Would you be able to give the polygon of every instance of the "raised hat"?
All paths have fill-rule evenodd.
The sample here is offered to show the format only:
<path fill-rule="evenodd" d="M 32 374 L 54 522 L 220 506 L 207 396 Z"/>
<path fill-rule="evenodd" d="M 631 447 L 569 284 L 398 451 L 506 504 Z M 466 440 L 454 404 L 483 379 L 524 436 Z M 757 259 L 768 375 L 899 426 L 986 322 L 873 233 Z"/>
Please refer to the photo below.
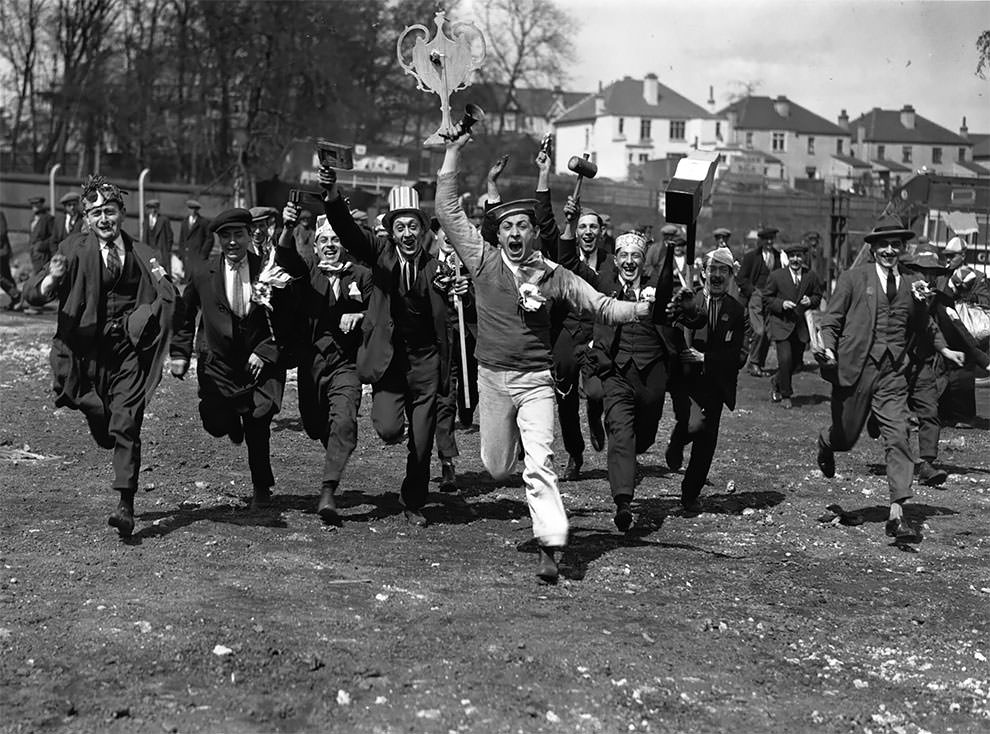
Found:
<path fill-rule="evenodd" d="M 251 212 L 246 209 L 240 208 L 232 208 L 224 211 L 219 214 L 211 221 L 209 229 L 212 234 L 218 232 L 223 228 L 230 226 L 243 226 L 246 228 L 250 227 L 252 220 Z"/>
<path fill-rule="evenodd" d="M 899 258 L 899 262 L 904 265 L 912 269 L 948 270 L 944 264 L 937 248 L 930 244 L 922 244 L 917 246 L 913 253 L 906 254 Z"/>
<path fill-rule="evenodd" d="M 59 203 L 63 205 L 78 202 L 80 198 L 79 194 L 74 192 L 70 192 L 65 194 L 60 198 Z"/>
<path fill-rule="evenodd" d="M 160 200 L 156 199 L 150 199 L 146 201 L 145 206 L 147 208 L 159 208 L 161 204 Z"/>
<path fill-rule="evenodd" d="M 717 237 L 721 236 L 724 237 L 731 237 L 732 231 L 724 227 L 718 227 L 713 232 L 713 237 Z"/>
<path fill-rule="evenodd" d="M 964 240 L 957 236 L 952 237 L 944 247 L 944 253 L 951 255 L 959 254 L 965 251 L 966 247 Z"/>
<path fill-rule="evenodd" d="M 886 218 L 874 226 L 873 230 L 864 237 L 864 241 L 869 244 L 888 239 L 898 239 L 905 242 L 915 237 L 915 233 L 911 230 L 906 228 L 897 220 L 890 218 Z"/>
<path fill-rule="evenodd" d="M 536 199 L 520 199 L 514 201 L 501 204 L 490 209 L 489 213 L 495 220 L 497 224 L 509 216 L 520 214 L 525 214 L 533 218 L 535 217 L 535 211 Z"/>
<path fill-rule="evenodd" d="M 779 231 L 776 227 L 761 227 L 757 232 L 757 237 L 761 239 L 770 239 L 775 238 Z"/>
<path fill-rule="evenodd" d="M 194 199 L 189 199 L 185 202 L 185 206 L 188 208 L 197 210 L 202 208 L 200 203 Z"/>
<path fill-rule="evenodd" d="M 277 216 L 279 214 L 275 208 L 267 206 L 257 206 L 251 208 L 250 212 L 253 222 L 263 221 L 272 216 Z"/>
<path fill-rule="evenodd" d="M 418 192 L 414 188 L 406 186 L 395 186 L 390 191 L 388 197 L 389 210 L 382 216 L 382 224 L 390 234 L 394 220 L 401 215 L 418 217 L 424 229 L 428 229 L 429 223 L 427 217 L 420 209 Z"/>

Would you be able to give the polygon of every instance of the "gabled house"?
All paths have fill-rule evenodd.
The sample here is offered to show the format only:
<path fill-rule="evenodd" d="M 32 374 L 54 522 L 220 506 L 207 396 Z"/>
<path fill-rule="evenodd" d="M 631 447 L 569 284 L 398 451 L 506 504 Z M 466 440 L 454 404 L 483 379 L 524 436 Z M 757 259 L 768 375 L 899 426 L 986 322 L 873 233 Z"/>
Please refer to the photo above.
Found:
<path fill-rule="evenodd" d="M 836 168 L 833 156 L 849 157 L 849 133 L 837 125 L 781 95 L 775 98 L 751 95 L 738 100 L 719 111 L 717 115 L 726 120 L 726 144 L 772 156 L 780 161 L 783 167 L 783 177 L 792 187 L 798 179 L 827 180 Z M 834 185 L 838 185 L 837 181 L 829 181 Z"/>
<path fill-rule="evenodd" d="M 566 110 L 553 124 L 556 138 L 555 153 L 555 172 L 567 173 L 567 161 L 573 156 L 587 153 L 598 166 L 598 176 L 625 181 L 629 176 L 630 165 L 637 166 L 651 160 L 685 156 L 693 149 L 714 149 L 721 131 L 719 120 L 702 107 L 660 83 L 656 75 L 651 73 L 640 80 L 627 76 L 600 89 Z"/>

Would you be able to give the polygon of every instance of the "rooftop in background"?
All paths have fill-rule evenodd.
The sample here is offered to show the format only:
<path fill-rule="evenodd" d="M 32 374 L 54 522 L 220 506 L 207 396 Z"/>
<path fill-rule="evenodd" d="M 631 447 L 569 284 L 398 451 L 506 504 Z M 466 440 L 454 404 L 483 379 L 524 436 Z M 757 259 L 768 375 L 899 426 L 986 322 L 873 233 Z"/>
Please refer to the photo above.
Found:
<path fill-rule="evenodd" d="M 917 114 L 912 106 L 906 104 L 901 110 L 886 110 L 875 108 L 849 123 L 849 131 L 855 143 L 859 127 L 864 127 L 864 138 L 865 142 L 920 144 L 969 145 L 971 141 Z"/>
<path fill-rule="evenodd" d="M 850 133 L 838 125 L 816 114 L 781 95 L 774 100 L 767 96 L 751 96 L 745 97 L 727 106 L 717 113 L 722 117 L 728 117 L 731 112 L 738 116 L 734 124 L 735 129 L 770 130 L 785 130 L 803 134 L 813 134 L 842 136 Z"/>
<path fill-rule="evenodd" d="M 658 81 L 655 75 L 650 74 L 644 79 L 637 79 L 627 76 L 610 84 L 597 93 L 589 94 L 571 107 L 555 121 L 557 125 L 596 119 L 601 116 L 636 117 L 671 119 L 707 119 L 713 117 L 708 111 Z M 656 84 L 656 102 L 652 103 L 646 96 L 651 91 L 645 87 L 647 83 Z M 600 95 L 604 104 L 602 110 L 598 111 L 595 98 Z"/>
<path fill-rule="evenodd" d="M 978 161 L 990 159 L 990 134 L 982 133 L 971 133 L 968 138 L 973 145 L 973 159 Z"/>

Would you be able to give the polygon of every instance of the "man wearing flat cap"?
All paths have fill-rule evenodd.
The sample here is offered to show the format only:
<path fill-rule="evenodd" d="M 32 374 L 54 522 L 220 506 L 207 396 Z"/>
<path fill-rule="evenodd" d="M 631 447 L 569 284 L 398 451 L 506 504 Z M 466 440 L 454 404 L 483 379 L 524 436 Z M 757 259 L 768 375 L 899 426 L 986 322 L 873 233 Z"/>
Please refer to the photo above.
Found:
<path fill-rule="evenodd" d="M 173 235 L 170 220 L 160 212 L 161 205 L 159 199 L 148 199 L 145 204 L 146 211 L 144 241 L 154 250 L 159 253 L 160 264 L 171 272 L 173 241 Z"/>
<path fill-rule="evenodd" d="M 680 226 L 668 223 L 661 228 L 661 237 L 660 241 L 649 243 L 644 266 L 644 274 L 648 277 L 653 277 L 657 275 L 666 259 L 667 251 L 676 248 L 678 242 L 682 239 L 682 256 L 686 254 L 686 238 Z M 649 236 L 643 232 L 649 242 Z"/>
<path fill-rule="evenodd" d="M 200 202 L 194 199 L 190 199 L 185 202 L 189 212 L 182 220 L 178 243 L 178 254 L 183 263 L 187 278 L 191 276 L 191 271 L 202 263 L 210 259 L 213 247 L 213 237 L 209 229 L 209 221 L 200 214 L 201 206 Z"/>
<path fill-rule="evenodd" d="M 714 229 L 712 234 L 715 245 L 715 248 L 722 247 L 730 248 L 729 242 L 732 232 L 727 228 L 723 227 L 719 227 Z"/>
<path fill-rule="evenodd" d="M 496 222 L 498 248 L 484 241 L 461 207 L 456 184 L 459 150 L 470 138 L 450 131 L 443 164 L 439 172 L 436 199 L 438 220 L 474 282 L 478 322 L 477 346 L 481 451 L 483 464 L 496 481 L 506 479 L 515 468 L 520 445 L 524 454 L 523 480 L 539 552 L 537 576 L 547 583 L 556 583 L 559 573 L 555 555 L 567 542 L 568 522 L 560 497 L 553 461 L 554 417 L 554 385 L 552 371 L 550 308 L 557 301 L 575 310 L 593 312 L 597 320 L 615 324 L 635 321 L 649 315 L 649 302 L 625 302 L 603 296 L 573 273 L 544 258 L 534 247 L 537 240 L 535 200 L 521 200 L 498 205 L 489 212 Z"/>
<path fill-rule="evenodd" d="M 420 210 L 418 193 L 412 187 L 395 187 L 389 193 L 389 209 L 381 220 L 387 236 L 383 239 L 356 224 L 345 200 L 341 195 L 333 168 L 321 167 L 319 174 L 327 220 L 349 254 L 372 271 L 373 287 L 362 327 L 363 340 L 357 356 L 357 366 L 362 382 L 373 385 L 372 422 L 379 436 L 390 445 L 401 441 L 408 420 L 407 466 L 400 490 L 406 522 L 421 528 L 428 524 L 422 509 L 427 502 L 432 452 L 436 432 L 438 395 L 449 392 L 449 345 L 447 341 L 448 297 L 433 287 L 439 261 L 424 247 L 429 233 L 429 218 Z"/>
<path fill-rule="evenodd" d="M 276 243 L 276 233 L 278 228 L 279 214 L 275 208 L 267 206 L 257 206 L 250 209 L 252 220 L 251 232 L 252 240 L 251 248 L 254 253 L 260 256 L 265 263 L 271 262 L 274 255 L 273 251 Z"/>
<path fill-rule="evenodd" d="M 921 289 L 918 275 L 900 272 L 898 262 L 914 233 L 895 221 L 879 223 L 864 239 L 870 247 L 874 262 L 843 272 L 839 277 L 821 324 L 823 354 L 817 355 L 832 383 L 831 404 L 831 425 L 819 433 L 817 463 L 826 478 L 835 476 L 835 451 L 848 451 L 854 446 L 871 412 L 878 422 L 885 450 L 886 472 L 890 495 L 890 510 L 885 532 L 898 541 L 908 541 L 918 536 L 904 514 L 903 505 L 911 497 L 914 463 L 909 445 L 908 408 L 908 373 L 916 356 L 918 341 L 933 338 L 937 349 L 946 346 L 939 332 L 930 337 L 930 330 L 935 328 L 930 316 L 928 299 Z"/>
<path fill-rule="evenodd" d="M 79 211 L 80 195 L 74 191 L 61 196 L 60 203 L 63 208 L 63 214 L 54 220 L 54 226 L 53 247 L 57 247 L 66 237 L 81 230 L 83 220 Z"/>
<path fill-rule="evenodd" d="M 791 380 L 803 363 L 803 355 L 810 338 L 805 314 L 818 308 L 822 300 L 823 284 L 816 273 L 803 267 L 807 249 L 805 243 L 788 243 L 783 250 L 788 258 L 788 265 L 770 273 L 762 293 L 768 335 L 776 349 L 778 368 L 771 380 L 770 400 L 789 410 L 792 406 L 793 386 Z"/>
<path fill-rule="evenodd" d="M 187 273 L 190 280 L 184 290 L 170 350 L 172 375 L 182 380 L 189 367 L 198 315 L 202 314 L 198 350 L 197 374 L 200 418 L 206 432 L 215 437 L 228 436 L 234 444 L 246 443 L 253 494 L 251 508 L 258 509 L 269 505 L 275 481 L 270 460 L 270 428 L 273 417 L 281 408 L 285 379 L 282 350 L 276 340 L 279 292 L 266 293 L 258 279 L 265 265 L 260 256 L 250 252 L 252 216 L 247 209 L 233 208 L 221 212 L 209 225 L 209 234 L 217 238 L 221 253 Z"/>
<path fill-rule="evenodd" d="M 134 504 L 141 458 L 141 430 L 145 407 L 161 377 L 162 365 L 170 334 L 176 294 L 165 270 L 157 262 L 157 253 L 135 241 L 121 229 L 124 218 L 123 192 L 100 176 L 91 176 L 80 196 L 89 231 L 66 238 L 46 267 L 32 278 L 25 289 L 25 300 L 36 305 L 58 298 L 58 325 L 52 344 L 51 360 L 56 406 L 80 410 L 85 415 L 93 438 L 100 447 L 114 451 L 112 489 L 120 494 L 117 509 L 108 517 L 108 525 L 115 527 L 121 537 L 130 537 L 134 528 Z"/>
<path fill-rule="evenodd" d="M 747 302 L 749 351 L 748 369 L 752 376 L 764 376 L 768 374 L 764 369 L 765 360 L 769 349 L 770 339 L 766 329 L 763 296 L 762 292 L 771 273 L 781 267 L 779 252 L 773 247 L 778 230 L 772 227 L 761 227 L 757 233 L 757 245 L 743 256 L 741 267 L 738 276 L 739 289 L 742 297 Z"/>
<path fill-rule="evenodd" d="M 31 197 L 28 201 L 32 208 L 32 217 L 29 227 L 29 251 L 34 275 L 40 273 L 51 259 L 56 243 L 53 242 L 55 225 L 54 218 L 50 213 L 43 197 Z"/>

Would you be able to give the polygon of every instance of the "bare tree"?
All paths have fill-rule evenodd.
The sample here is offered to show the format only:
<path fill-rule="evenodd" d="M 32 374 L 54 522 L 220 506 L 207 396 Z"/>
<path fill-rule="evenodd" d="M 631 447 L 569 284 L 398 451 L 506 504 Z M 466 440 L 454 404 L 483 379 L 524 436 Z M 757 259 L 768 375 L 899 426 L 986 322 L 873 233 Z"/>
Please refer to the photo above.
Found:
<path fill-rule="evenodd" d="M 990 69 L 990 30 L 982 32 L 978 38 L 976 44 L 978 55 L 978 61 L 976 73 L 980 78 L 985 79 L 987 70 Z"/>
<path fill-rule="evenodd" d="M 763 80 L 750 80 L 746 81 L 740 80 L 732 80 L 728 83 L 732 88 L 726 95 L 728 103 L 730 104 L 754 95 L 763 85 Z"/>
<path fill-rule="evenodd" d="M 43 0 L 10 0 L 0 3 L 0 55 L 10 65 L 12 81 L 17 90 L 13 122 L 10 136 L 12 152 L 16 161 L 25 116 L 31 103 L 31 95 L 34 85 L 36 63 L 43 40 L 39 29 L 44 8 Z"/>

